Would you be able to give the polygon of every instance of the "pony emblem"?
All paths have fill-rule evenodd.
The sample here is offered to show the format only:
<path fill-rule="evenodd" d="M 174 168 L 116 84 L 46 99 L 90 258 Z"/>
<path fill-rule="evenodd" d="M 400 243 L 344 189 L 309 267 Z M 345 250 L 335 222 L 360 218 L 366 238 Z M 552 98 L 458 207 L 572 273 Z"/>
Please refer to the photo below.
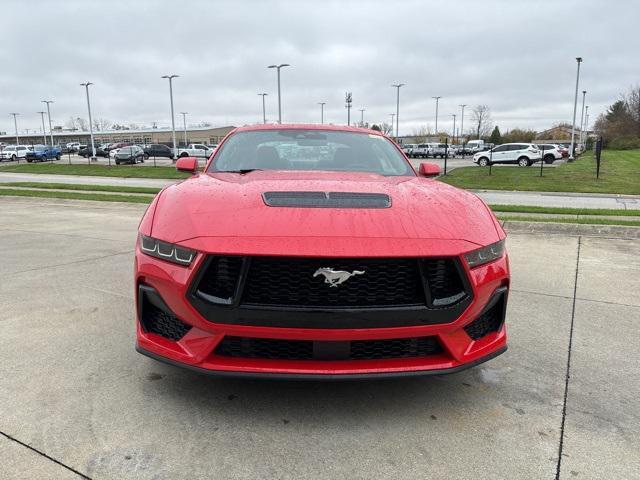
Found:
<path fill-rule="evenodd" d="M 330 287 L 336 287 L 346 281 L 353 276 L 358 275 L 363 275 L 366 271 L 361 271 L 355 270 L 351 273 L 347 271 L 337 271 L 330 268 L 318 268 L 313 275 L 314 278 L 322 274 L 325 278 L 324 282 L 330 285 Z"/>

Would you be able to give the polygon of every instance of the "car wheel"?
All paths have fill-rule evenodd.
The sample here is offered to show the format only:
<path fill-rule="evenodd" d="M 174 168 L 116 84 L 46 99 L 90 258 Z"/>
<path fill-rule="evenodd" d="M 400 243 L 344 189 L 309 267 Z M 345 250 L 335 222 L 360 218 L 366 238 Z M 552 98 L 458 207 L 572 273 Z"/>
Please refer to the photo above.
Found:
<path fill-rule="evenodd" d="M 119 160 L 115 160 L 115 164 L 118 165 L 120 165 L 120 161 Z"/>
<path fill-rule="evenodd" d="M 11 161 L 16 161 L 16 156 L 15 154 L 11 156 Z"/>
<path fill-rule="evenodd" d="M 57 159 L 55 160 L 59 160 L 61 159 L 61 155 L 59 154 L 57 154 L 55 158 Z"/>
<path fill-rule="evenodd" d="M 32 159 L 28 158 L 30 159 L 26 159 L 28 163 L 31 163 L 32 161 Z"/>
<path fill-rule="evenodd" d="M 518 160 L 518 165 L 521 167 L 527 167 L 531 165 L 531 164 L 528 158 L 526 157 L 520 157 Z"/>
<path fill-rule="evenodd" d="M 188 154 L 185 152 L 182 153 L 178 156 L 183 157 L 188 157 Z"/>
<path fill-rule="evenodd" d="M 544 162 L 547 164 L 551 164 L 555 161 L 555 157 L 552 155 L 548 155 L 544 157 Z"/>
<path fill-rule="evenodd" d="M 485 167 L 489 165 L 489 160 L 485 157 L 483 157 L 478 160 L 478 165 L 481 167 Z"/>

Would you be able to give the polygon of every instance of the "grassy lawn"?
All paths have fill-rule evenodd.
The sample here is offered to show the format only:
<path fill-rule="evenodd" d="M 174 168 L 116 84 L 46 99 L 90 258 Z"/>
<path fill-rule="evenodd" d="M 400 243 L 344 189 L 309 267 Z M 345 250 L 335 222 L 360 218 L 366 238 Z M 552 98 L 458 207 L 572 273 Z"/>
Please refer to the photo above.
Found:
<path fill-rule="evenodd" d="M 596 180 L 596 165 L 594 156 L 590 151 L 574 162 L 566 163 L 554 168 L 545 168 L 541 178 L 539 164 L 527 168 L 513 167 L 496 167 L 491 170 L 493 175 L 489 176 L 489 168 L 482 168 L 478 166 L 458 168 L 445 177 L 439 177 L 439 180 L 455 186 L 467 189 L 514 190 L 527 191 L 606 193 L 629 194 L 640 194 L 640 150 L 631 150 L 621 151 L 603 150 L 602 157 L 600 179 Z"/>
<path fill-rule="evenodd" d="M 36 190 L 0 188 L 0 196 L 17 196 L 26 197 L 49 198 L 67 199 L 76 200 L 85 200 L 115 202 L 140 203 L 149 204 L 153 197 L 149 196 L 132 196 L 109 194 L 74 192 L 68 192 Z"/>
<path fill-rule="evenodd" d="M 571 215 L 584 215 L 607 216 L 640 216 L 640 210 L 608 209 L 569 208 L 561 207 L 544 207 L 532 206 L 510 205 L 490 205 L 490 207 L 494 212 L 499 213 L 505 212 L 524 213 L 560 214 Z"/>
<path fill-rule="evenodd" d="M 184 172 L 178 172 L 175 167 L 147 167 L 125 166 L 81 165 L 72 165 L 39 163 L 37 164 L 21 164 L 1 167 L 0 172 L 43 174 L 76 175 L 137 178 L 174 179 L 180 179 L 189 177 L 190 175 Z"/>
<path fill-rule="evenodd" d="M 76 184 L 55 183 L 35 182 L 0 182 L 0 188 L 22 187 L 25 188 L 43 189 L 66 190 L 101 192 L 118 192 L 127 193 L 150 194 L 155 194 L 157 193 L 162 189 L 153 187 L 134 187 L 126 186 L 104 185 Z"/>
<path fill-rule="evenodd" d="M 605 218 L 578 218 L 580 219 L 572 218 L 547 218 L 507 215 L 509 216 L 500 216 L 498 220 L 507 221 L 541 222 L 552 223 L 570 223 L 596 225 L 612 225 L 625 226 L 640 227 L 640 221 L 611 219 Z"/>

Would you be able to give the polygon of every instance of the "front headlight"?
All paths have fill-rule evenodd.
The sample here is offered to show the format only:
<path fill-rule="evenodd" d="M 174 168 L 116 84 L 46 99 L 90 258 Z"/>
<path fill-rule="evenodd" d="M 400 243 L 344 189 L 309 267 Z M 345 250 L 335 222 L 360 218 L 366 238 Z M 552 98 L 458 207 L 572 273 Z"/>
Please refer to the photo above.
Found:
<path fill-rule="evenodd" d="M 504 254 L 505 248 L 505 240 L 500 241 L 495 243 L 471 252 L 465 254 L 465 258 L 470 268 L 474 268 L 501 258 Z"/>
<path fill-rule="evenodd" d="M 196 256 L 196 252 L 192 250 L 173 244 L 161 241 L 144 235 L 140 235 L 140 247 L 142 252 L 150 256 L 181 265 L 188 266 Z"/>

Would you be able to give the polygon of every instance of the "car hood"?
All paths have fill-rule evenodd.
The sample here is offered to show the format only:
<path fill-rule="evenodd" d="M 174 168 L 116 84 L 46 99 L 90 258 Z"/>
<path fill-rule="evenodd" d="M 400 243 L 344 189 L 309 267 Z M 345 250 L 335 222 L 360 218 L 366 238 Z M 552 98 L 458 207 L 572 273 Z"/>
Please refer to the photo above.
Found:
<path fill-rule="evenodd" d="M 416 247 L 437 246 L 439 254 L 471 250 L 497 241 L 501 236 L 492 214 L 482 200 L 470 193 L 437 181 L 418 177 L 387 177 L 369 173 L 255 171 L 247 174 L 221 173 L 199 174 L 183 182 L 167 187 L 157 200 L 150 234 L 167 242 L 180 243 L 207 251 L 220 251 L 222 244 L 226 252 L 234 244 L 241 251 L 257 249 L 264 253 L 273 253 L 278 250 L 278 242 L 289 241 L 287 252 L 309 253 L 309 239 L 315 239 L 314 253 L 332 244 L 345 253 L 356 245 L 363 256 L 367 254 L 367 248 L 385 244 L 403 251 Z M 272 207 L 265 204 L 262 193 L 275 191 L 296 192 L 351 192 L 388 194 L 391 199 L 390 208 L 326 208 Z"/>

